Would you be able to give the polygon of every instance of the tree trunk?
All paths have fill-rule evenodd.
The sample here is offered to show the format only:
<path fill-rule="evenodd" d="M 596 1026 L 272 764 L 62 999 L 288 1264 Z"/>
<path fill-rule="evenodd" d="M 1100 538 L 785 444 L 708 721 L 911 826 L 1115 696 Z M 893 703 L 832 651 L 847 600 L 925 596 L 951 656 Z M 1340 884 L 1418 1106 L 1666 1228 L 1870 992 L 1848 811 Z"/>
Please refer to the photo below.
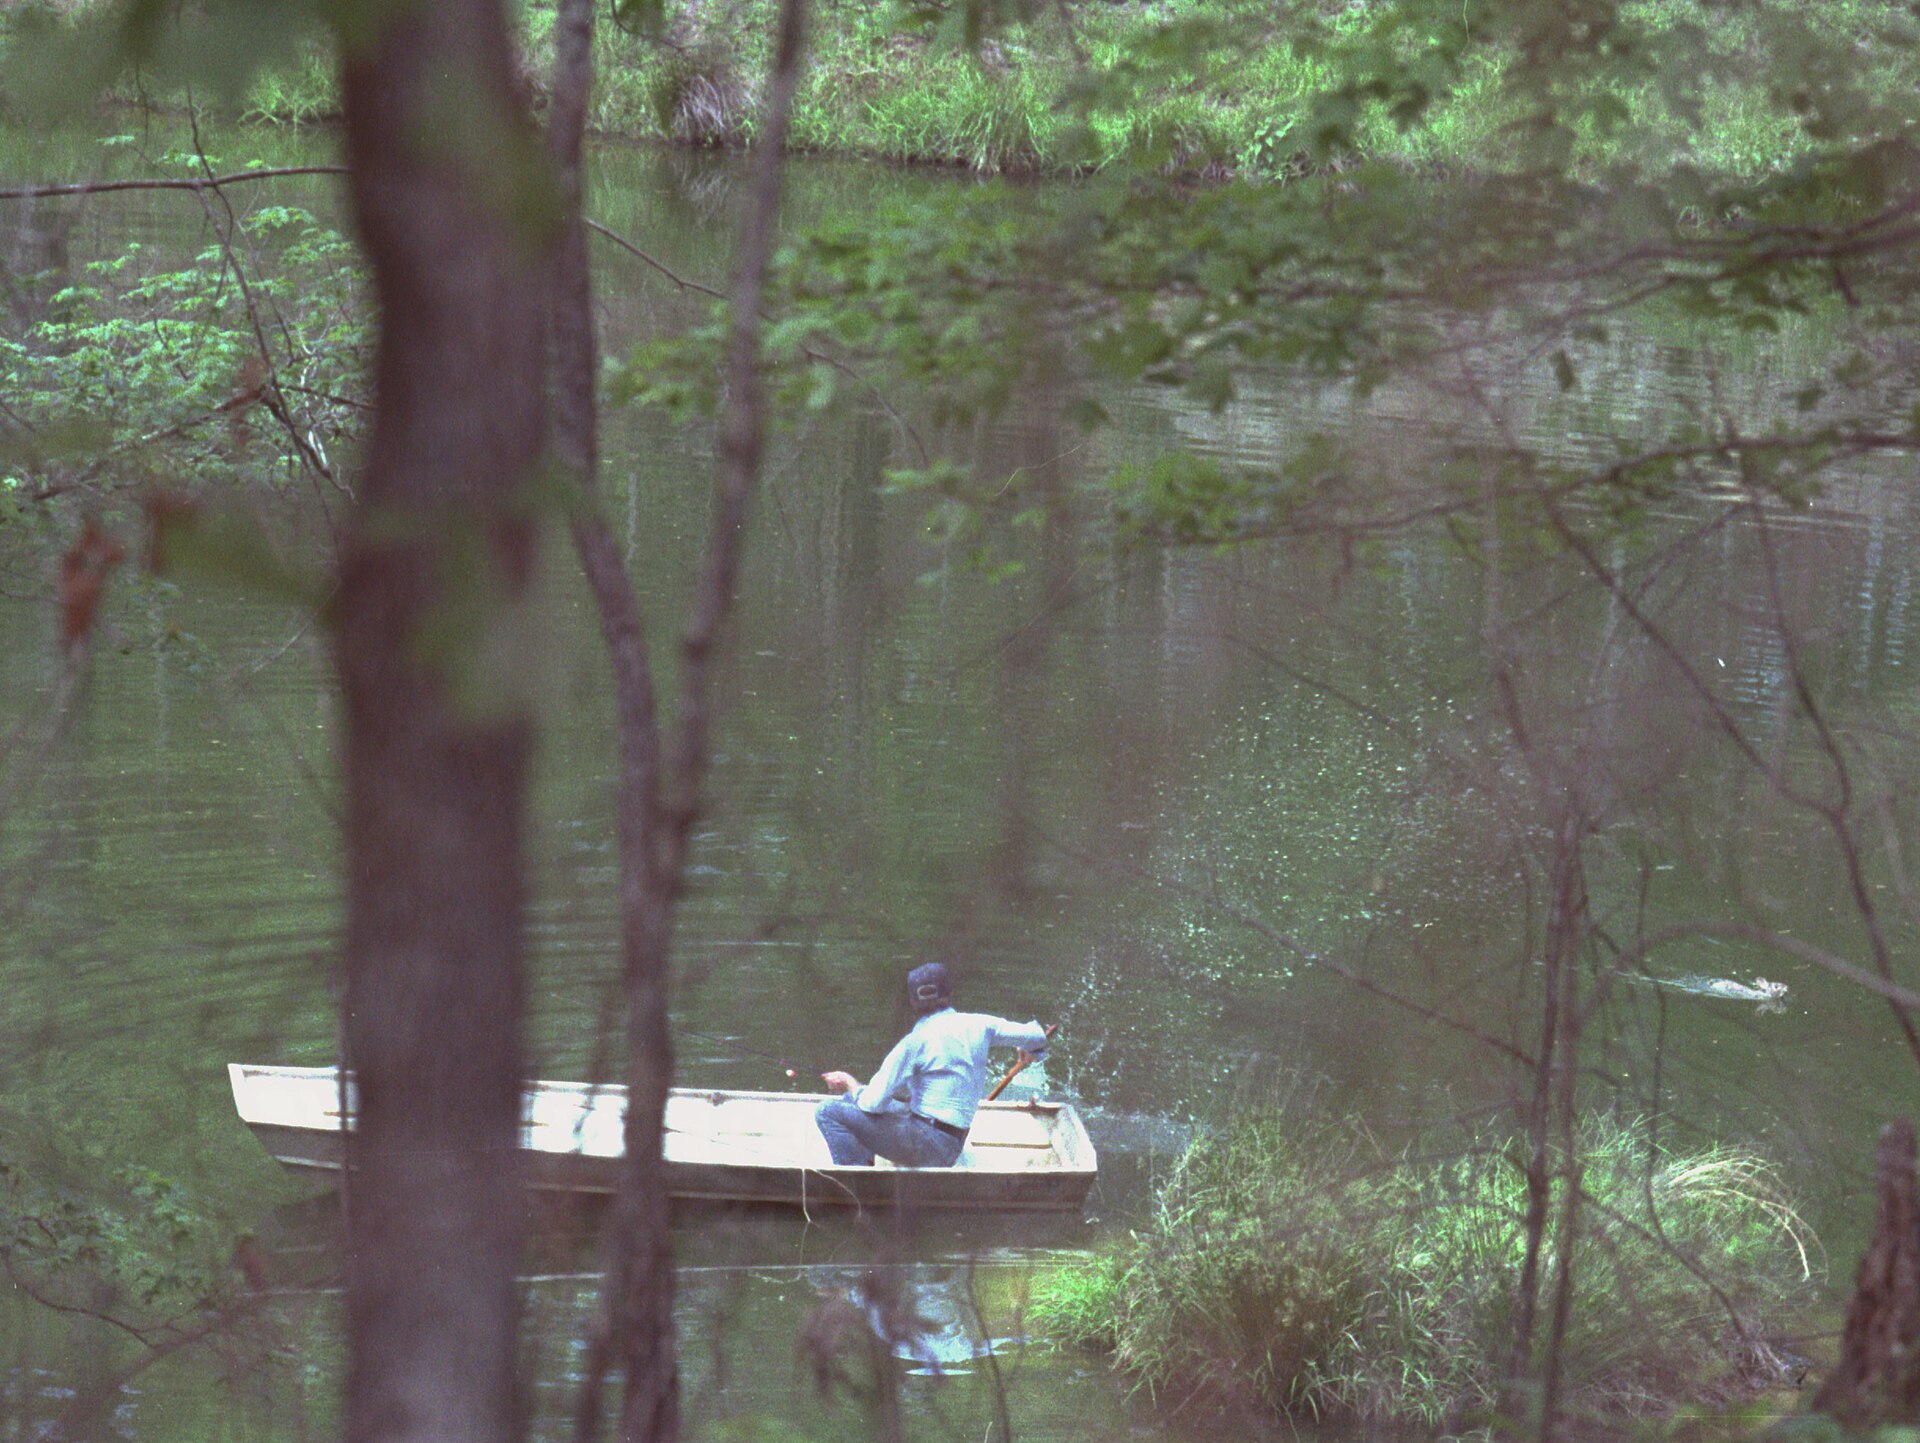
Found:
<path fill-rule="evenodd" d="M 368 30 L 347 35 L 343 79 L 351 201 L 375 283 L 381 330 L 375 373 L 376 414 L 355 509 L 343 540 L 335 639 L 345 707 L 346 1039 L 358 1091 L 348 1249 L 348 1439 L 502 1443 L 517 1432 L 515 1275 L 525 1226 L 517 1151 L 522 1073 L 522 824 L 531 728 L 505 676 L 520 669 L 498 651 L 527 587 L 534 549 L 533 524 L 517 498 L 543 447 L 543 288 L 533 268 L 543 239 L 527 229 L 522 195 L 502 194 L 503 155 L 529 136 L 502 11 L 490 0 L 440 0 L 381 11 Z"/>
<path fill-rule="evenodd" d="M 1861 1264 L 1845 1321 L 1840 1361 L 1815 1396 L 1814 1409 L 1830 1414 L 1851 1430 L 1863 1431 L 1879 1425 L 1920 1423 L 1920 1203 L 1916 1203 L 1915 1140 L 1912 1123 L 1901 1118 L 1884 1128 L 1879 1144 L 1877 1166 L 1878 1207 L 1874 1234 Z"/>
<path fill-rule="evenodd" d="M 585 1443 L 598 1435 L 604 1377 L 617 1358 L 625 1371 L 619 1434 L 626 1443 L 673 1443 L 679 1427 L 670 1206 L 663 1164 L 664 1114 L 674 1066 L 670 1021 L 670 951 L 676 905 L 709 760 L 712 671 L 735 599 L 748 504 L 758 476 L 766 419 L 758 350 L 759 315 L 780 201 L 784 140 L 801 61 L 804 20 L 803 0 L 782 0 L 764 134 L 756 161 L 730 299 L 733 307 L 728 353 L 729 395 L 721 424 L 713 525 L 682 647 L 681 692 L 670 763 L 665 754 L 640 616 L 618 551 L 589 491 L 579 510 L 574 537 L 597 607 L 613 667 L 621 753 L 621 790 L 618 806 L 623 977 L 627 1003 L 625 1158 L 608 1224 L 612 1249 L 601 1315 L 589 1345 L 575 1437 Z M 555 301 L 556 366 L 562 379 L 560 451 L 584 489 L 592 485 L 594 466 L 590 292 L 583 237 L 577 247 L 564 243 Z M 562 0 L 556 71 L 555 131 L 549 141 L 576 208 L 579 200 L 578 129 L 587 90 L 591 11 Z"/>
<path fill-rule="evenodd" d="M 627 1165 L 609 1220 L 610 1261 L 602 1308 L 593 1327 L 576 1415 L 576 1438 L 586 1443 L 599 1435 L 605 1380 L 616 1355 L 625 1362 L 622 1434 L 667 1443 L 678 1436 L 678 1379 L 673 1314 L 674 1285 L 669 1202 L 661 1159 L 665 1099 L 672 1080 L 668 969 L 677 868 L 665 860 L 659 831 L 660 739 L 649 652 L 636 595 L 597 496 L 597 357 L 583 207 L 581 161 L 584 121 L 592 85 L 593 0 L 559 0 L 548 142 L 566 209 L 554 267 L 551 317 L 556 456 L 577 489 L 572 536 L 595 604 L 612 671 L 620 767 L 616 806 L 623 985 L 626 1005 Z"/>

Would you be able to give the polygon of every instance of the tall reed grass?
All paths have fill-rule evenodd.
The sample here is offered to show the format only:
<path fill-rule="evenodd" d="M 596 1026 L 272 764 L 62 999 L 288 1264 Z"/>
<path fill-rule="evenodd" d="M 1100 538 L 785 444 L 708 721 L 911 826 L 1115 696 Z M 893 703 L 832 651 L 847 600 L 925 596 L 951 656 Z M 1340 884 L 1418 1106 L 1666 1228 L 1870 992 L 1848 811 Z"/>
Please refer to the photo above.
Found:
<path fill-rule="evenodd" d="M 1247 1121 L 1195 1143 L 1162 1184 L 1150 1222 L 1113 1250 L 1055 1274 L 1035 1290 L 1035 1324 L 1062 1342 L 1100 1349 L 1151 1393 L 1386 1423 L 1458 1428 L 1491 1418 L 1504 1383 L 1524 1252 L 1525 1182 L 1513 1144 L 1488 1139 L 1444 1155 L 1387 1157 L 1357 1128 L 1305 1132 L 1273 1121 Z M 1810 1304 L 1819 1248 L 1768 1162 L 1741 1148 L 1714 1146 L 1681 1153 L 1652 1148 L 1641 1126 L 1597 1119 L 1584 1127 L 1574 1169 L 1561 1169 L 1555 1208 L 1575 1175 L 1581 1201 L 1561 1374 L 1569 1410 L 1605 1418 L 1659 1415 L 1686 1403 L 1727 1403 L 1782 1380 L 1785 1367 L 1763 1340 Z M 1558 1265 L 1550 1235 L 1542 1276 L 1551 1279 Z"/>

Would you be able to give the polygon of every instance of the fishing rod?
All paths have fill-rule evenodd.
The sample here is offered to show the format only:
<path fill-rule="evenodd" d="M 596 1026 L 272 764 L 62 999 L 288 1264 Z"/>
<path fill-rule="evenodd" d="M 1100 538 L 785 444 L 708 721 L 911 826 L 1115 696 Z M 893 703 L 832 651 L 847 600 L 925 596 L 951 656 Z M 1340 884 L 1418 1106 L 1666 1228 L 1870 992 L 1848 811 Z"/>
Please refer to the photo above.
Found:
<path fill-rule="evenodd" d="M 788 1078 L 796 1078 L 800 1071 L 817 1072 L 826 1070 L 813 1067 L 810 1062 L 804 1069 L 796 1067 L 792 1059 L 786 1056 L 774 1054 L 745 1044 L 732 1037 L 702 1031 L 674 1024 L 672 1030 L 679 1036 L 696 1038 L 765 1060 L 781 1067 Z"/>

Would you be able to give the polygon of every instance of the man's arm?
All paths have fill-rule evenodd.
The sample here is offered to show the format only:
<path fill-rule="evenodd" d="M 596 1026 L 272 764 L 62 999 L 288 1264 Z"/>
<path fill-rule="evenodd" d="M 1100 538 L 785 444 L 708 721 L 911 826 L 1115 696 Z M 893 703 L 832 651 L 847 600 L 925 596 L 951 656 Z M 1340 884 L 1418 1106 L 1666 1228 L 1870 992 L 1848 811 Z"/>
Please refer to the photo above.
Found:
<path fill-rule="evenodd" d="M 903 1037 L 889 1053 L 869 1082 L 852 1097 L 863 1112 L 878 1113 L 889 1110 L 889 1104 L 897 1095 L 904 1100 L 906 1084 L 912 1072 L 912 1037 Z"/>
<path fill-rule="evenodd" d="M 999 1018 L 991 1018 L 989 1023 L 992 1034 L 992 1043 L 996 1046 L 1012 1046 L 1018 1049 L 1030 1060 L 1038 1060 L 1045 1055 L 1049 1040 L 1049 1030 L 1037 1022 L 1017 1023 Z"/>

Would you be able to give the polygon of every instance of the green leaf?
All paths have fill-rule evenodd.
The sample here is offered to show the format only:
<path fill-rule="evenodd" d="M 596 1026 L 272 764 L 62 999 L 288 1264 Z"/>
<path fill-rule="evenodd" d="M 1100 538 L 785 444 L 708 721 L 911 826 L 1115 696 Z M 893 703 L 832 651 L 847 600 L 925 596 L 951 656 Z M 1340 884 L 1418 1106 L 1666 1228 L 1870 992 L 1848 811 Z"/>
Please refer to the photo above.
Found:
<path fill-rule="evenodd" d="M 830 406 L 835 398 L 838 379 L 838 375 L 834 368 L 822 362 L 815 362 L 809 368 L 810 383 L 805 402 L 807 409 L 820 412 Z"/>
<path fill-rule="evenodd" d="M 890 468 L 885 471 L 882 489 L 884 494 L 902 494 L 927 490 L 954 490 L 964 483 L 968 472 L 956 462 L 942 458 L 923 468 Z"/>

